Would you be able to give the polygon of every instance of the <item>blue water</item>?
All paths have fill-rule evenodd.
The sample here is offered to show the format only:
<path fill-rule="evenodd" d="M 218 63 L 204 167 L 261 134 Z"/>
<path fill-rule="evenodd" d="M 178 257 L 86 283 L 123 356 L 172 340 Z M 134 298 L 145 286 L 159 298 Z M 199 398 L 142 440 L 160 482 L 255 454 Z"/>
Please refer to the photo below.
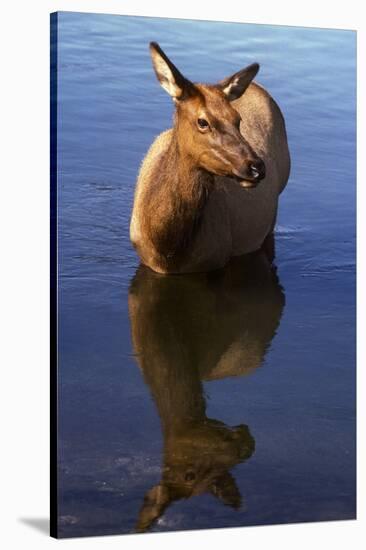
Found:
<path fill-rule="evenodd" d="M 356 33 L 349 31 L 69 13 L 58 14 L 58 220 L 59 316 L 59 533 L 61 537 L 344 519 L 355 518 L 355 117 Z M 277 100 L 285 117 L 292 160 L 291 178 L 281 198 L 276 235 L 276 273 L 259 254 L 239 262 L 218 274 L 163 278 L 141 268 L 129 240 L 129 223 L 137 172 L 144 154 L 156 135 L 171 125 L 173 108 L 169 96 L 160 88 L 153 73 L 147 47 L 150 40 L 158 41 L 182 72 L 191 80 L 214 82 L 256 60 L 262 65 L 257 79 Z"/>

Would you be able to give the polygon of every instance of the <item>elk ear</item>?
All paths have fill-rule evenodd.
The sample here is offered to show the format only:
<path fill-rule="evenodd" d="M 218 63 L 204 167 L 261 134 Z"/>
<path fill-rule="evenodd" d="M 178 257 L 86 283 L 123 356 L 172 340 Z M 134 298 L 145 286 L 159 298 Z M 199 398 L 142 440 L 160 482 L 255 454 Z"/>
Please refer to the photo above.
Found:
<path fill-rule="evenodd" d="M 153 66 L 157 77 L 161 85 L 175 101 L 178 100 L 185 99 L 190 93 L 194 87 L 192 83 L 184 77 L 170 60 L 156 42 L 150 42 L 150 50 Z"/>
<path fill-rule="evenodd" d="M 218 83 L 218 87 L 224 92 L 230 102 L 239 98 L 246 90 L 258 72 L 260 67 L 258 63 L 253 63 L 244 69 L 227 78 L 223 80 Z"/>
<path fill-rule="evenodd" d="M 219 476 L 211 485 L 209 489 L 211 493 L 225 504 L 235 509 L 239 509 L 241 507 L 242 501 L 241 495 L 234 478 L 230 473 L 231 472 L 226 471 Z"/>
<path fill-rule="evenodd" d="M 164 511 L 171 501 L 169 489 L 161 483 L 156 485 L 146 493 L 143 505 L 140 511 L 136 527 L 136 532 L 145 532 L 164 512 Z"/>

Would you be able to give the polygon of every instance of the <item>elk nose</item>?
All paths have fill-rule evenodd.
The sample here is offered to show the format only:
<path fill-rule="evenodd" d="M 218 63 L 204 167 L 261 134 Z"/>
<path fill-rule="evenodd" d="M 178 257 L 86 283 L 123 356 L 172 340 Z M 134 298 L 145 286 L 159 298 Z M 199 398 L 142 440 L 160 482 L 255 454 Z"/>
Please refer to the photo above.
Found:
<path fill-rule="evenodd" d="M 249 163 L 249 170 L 250 176 L 254 179 L 258 181 L 264 179 L 265 175 L 265 166 L 264 162 L 260 159 L 255 160 Z"/>

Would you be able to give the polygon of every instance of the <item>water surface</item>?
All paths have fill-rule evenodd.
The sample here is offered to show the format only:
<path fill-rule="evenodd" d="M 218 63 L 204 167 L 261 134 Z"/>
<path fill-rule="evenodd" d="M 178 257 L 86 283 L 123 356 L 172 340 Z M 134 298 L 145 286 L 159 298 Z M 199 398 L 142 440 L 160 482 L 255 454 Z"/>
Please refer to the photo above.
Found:
<path fill-rule="evenodd" d="M 69 13 L 58 14 L 58 108 L 59 428 L 59 533 L 61 537 L 344 519 L 355 518 L 355 32 L 347 31 Z M 156 39 L 190 80 L 214 82 L 256 60 L 262 65 L 257 79 L 277 100 L 285 116 L 292 159 L 291 178 L 281 198 L 276 237 L 275 269 L 262 253 L 241 259 L 218 273 L 164 278 L 139 265 L 128 232 L 136 175 L 142 158 L 155 136 L 171 125 L 173 106 L 167 94 L 160 88 L 153 73 L 147 47 L 149 41 Z"/>

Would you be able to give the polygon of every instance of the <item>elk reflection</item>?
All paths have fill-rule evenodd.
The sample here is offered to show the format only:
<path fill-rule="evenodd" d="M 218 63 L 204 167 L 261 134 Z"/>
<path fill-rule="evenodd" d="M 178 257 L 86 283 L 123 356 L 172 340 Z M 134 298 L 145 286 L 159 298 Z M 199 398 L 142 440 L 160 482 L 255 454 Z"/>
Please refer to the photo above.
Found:
<path fill-rule="evenodd" d="M 161 420 L 164 442 L 164 462 L 161 481 L 147 492 L 138 518 L 137 531 L 145 531 L 163 514 L 165 509 L 174 501 L 208 492 L 233 508 L 240 508 L 241 496 L 233 476 L 229 471 L 235 465 L 249 458 L 254 451 L 255 442 L 247 426 L 243 424 L 232 427 L 206 416 L 206 407 L 202 382 L 232 376 L 242 376 L 260 366 L 279 324 L 284 304 L 284 295 L 276 274 L 263 251 L 233 261 L 224 269 L 216 272 L 178 276 L 162 276 L 140 265 L 131 284 L 129 294 L 129 309 L 133 344 L 137 359 L 155 402 Z"/>

